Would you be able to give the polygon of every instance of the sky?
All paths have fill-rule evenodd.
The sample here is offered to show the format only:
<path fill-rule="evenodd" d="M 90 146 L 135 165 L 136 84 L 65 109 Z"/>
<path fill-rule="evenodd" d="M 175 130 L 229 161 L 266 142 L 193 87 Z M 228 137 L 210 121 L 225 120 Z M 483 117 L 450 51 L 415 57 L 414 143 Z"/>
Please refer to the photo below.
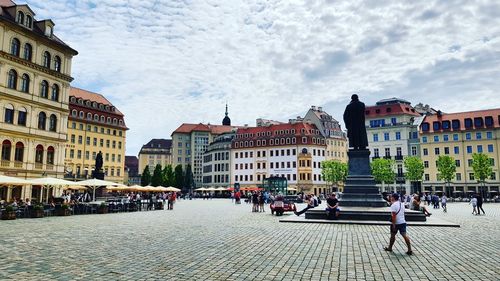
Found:
<path fill-rule="evenodd" d="M 500 2 L 480 0 L 412 1 L 356 0 L 293 1 L 289 0 L 220 0 L 27 0 L 38 20 L 50 18 L 55 22 L 55 34 L 80 53 L 72 62 L 73 86 L 103 94 L 124 113 L 127 126 L 127 155 L 137 155 L 141 146 L 153 138 L 170 138 L 171 133 L 183 122 L 221 124 L 227 101 L 233 125 L 255 124 L 256 117 L 284 121 L 305 114 L 311 105 L 319 106 L 339 120 L 352 94 L 356 93 L 368 106 L 383 98 L 400 97 L 416 104 L 421 102 L 446 112 L 466 111 L 500 107 Z"/>

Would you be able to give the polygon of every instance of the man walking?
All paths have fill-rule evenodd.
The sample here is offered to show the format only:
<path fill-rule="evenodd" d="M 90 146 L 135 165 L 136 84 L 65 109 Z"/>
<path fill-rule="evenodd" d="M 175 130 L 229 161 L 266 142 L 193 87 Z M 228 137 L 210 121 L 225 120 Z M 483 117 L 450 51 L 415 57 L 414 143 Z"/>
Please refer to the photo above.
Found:
<path fill-rule="evenodd" d="M 406 243 L 408 249 L 406 254 L 411 255 L 413 254 L 411 247 L 410 239 L 406 232 L 405 209 L 404 205 L 399 200 L 399 195 L 395 193 L 391 197 L 391 234 L 389 246 L 383 248 L 385 249 L 383 250 L 391 252 L 394 244 L 396 235 L 398 231 L 403 237 Z"/>
<path fill-rule="evenodd" d="M 482 207 L 483 203 L 483 199 L 481 194 L 477 194 L 476 199 L 477 197 L 477 215 L 480 215 L 481 210 L 485 216 L 485 212 L 483 208 Z"/>

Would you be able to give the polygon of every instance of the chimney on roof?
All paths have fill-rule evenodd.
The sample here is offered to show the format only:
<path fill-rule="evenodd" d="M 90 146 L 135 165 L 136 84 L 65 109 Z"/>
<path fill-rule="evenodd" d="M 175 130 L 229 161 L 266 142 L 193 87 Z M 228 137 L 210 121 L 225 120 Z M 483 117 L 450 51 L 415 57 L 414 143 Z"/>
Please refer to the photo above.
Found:
<path fill-rule="evenodd" d="M 322 112 L 322 107 L 318 107 L 318 111 L 321 112 Z"/>
<path fill-rule="evenodd" d="M 442 112 L 443 111 L 439 110 L 438 109 L 437 114 L 438 117 L 442 117 Z"/>
<path fill-rule="evenodd" d="M 311 109 L 315 111 L 316 110 L 316 106 L 311 106 Z"/>

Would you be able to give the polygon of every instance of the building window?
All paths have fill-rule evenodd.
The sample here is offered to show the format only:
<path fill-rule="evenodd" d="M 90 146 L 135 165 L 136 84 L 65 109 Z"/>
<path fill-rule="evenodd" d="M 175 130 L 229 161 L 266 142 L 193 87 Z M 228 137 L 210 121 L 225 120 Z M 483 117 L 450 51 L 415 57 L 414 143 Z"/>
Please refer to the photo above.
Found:
<path fill-rule="evenodd" d="M 59 86 L 56 84 L 55 83 L 52 87 L 52 91 L 51 98 L 52 101 L 58 101 L 59 99 Z"/>
<path fill-rule="evenodd" d="M 450 154 L 449 147 L 445 147 L 444 149 L 444 153 L 445 155 L 449 155 Z"/>
<path fill-rule="evenodd" d="M 466 133 L 466 140 L 471 140 L 471 133 Z"/>
<path fill-rule="evenodd" d="M 1 159 L 6 161 L 10 161 L 11 157 L 11 142 L 8 140 L 4 140 L 2 143 Z"/>
<path fill-rule="evenodd" d="M 27 42 L 24 46 L 24 51 L 23 58 L 28 61 L 31 61 L 32 59 L 32 46 L 28 43 Z"/>
<path fill-rule="evenodd" d="M 43 66 L 50 69 L 51 61 L 51 56 L 49 52 L 47 51 L 45 51 L 43 55 Z"/>
<path fill-rule="evenodd" d="M 44 150 L 42 145 L 37 145 L 35 152 L 35 162 L 40 164 L 43 163 L 43 158 Z"/>
<path fill-rule="evenodd" d="M 478 153 L 482 153 L 483 151 L 483 146 L 481 145 L 477 145 L 477 151 Z"/>
<path fill-rule="evenodd" d="M 423 150 L 423 155 L 426 156 L 428 155 L 428 150 L 429 149 L 425 148 Z"/>
<path fill-rule="evenodd" d="M 30 15 L 26 15 L 26 26 L 31 29 L 32 27 L 33 20 L 31 16 Z"/>
<path fill-rule="evenodd" d="M 49 130 L 53 132 L 56 132 L 57 126 L 57 117 L 53 114 L 52 114 L 49 119 Z"/>
<path fill-rule="evenodd" d="M 450 122 L 451 121 L 444 121 L 443 120 L 442 125 L 443 130 L 449 130 L 451 125 Z"/>
<path fill-rule="evenodd" d="M 19 39 L 15 38 L 13 38 L 11 44 L 11 55 L 18 57 L 19 57 L 20 53 L 20 43 Z"/>
<path fill-rule="evenodd" d="M 482 133 L 480 132 L 476 132 L 476 138 L 477 140 L 481 140 L 482 138 Z"/>
<path fill-rule="evenodd" d="M 425 136 L 422 137 L 422 142 L 425 143 L 429 142 L 428 141 L 428 138 Z"/>
<path fill-rule="evenodd" d="M 374 157 L 378 158 L 379 156 L 379 150 L 380 149 L 376 148 L 374 150 Z"/>
<path fill-rule="evenodd" d="M 40 112 L 38 116 L 38 129 L 45 130 L 46 128 L 46 114 L 44 112 Z"/>
<path fill-rule="evenodd" d="M 11 89 L 17 89 L 17 72 L 15 70 L 11 69 L 8 74 L 8 80 L 7 87 Z"/>
<path fill-rule="evenodd" d="M 455 146 L 454 149 L 454 154 L 459 154 L 459 150 L 460 151 L 458 146 Z"/>
<path fill-rule="evenodd" d="M 472 146 L 467 146 L 467 153 L 470 154 L 472 153 Z"/>
<path fill-rule="evenodd" d="M 24 13 L 21 11 L 19 11 L 17 15 L 17 23 L 22 24 L 24 24 Z"/>
<path fill-rule="evenodd" d="M 47 164 L 53 165 L 54 163 L 54 159 L 55 151 L 53 147 L 51 146 L 49 146 L 47 150 Z"/>
<path fill-rule="evenodd" d="M 424 168 L 429 168 L 429 161 L 424 161 Z"/>
<path fill-rule="evenodd" d="M 493 153 L 494 151 L 494 146 L 492 144 L 488 144 L 488 151 L 489 153 Z"/>
<path fill-rule="evenodd" d="M 22 126 L 26 126 L 27 118 L 27 110 L 23 107 L 21 107 L 18 111 L 18 120 L 17 124 Z"/>
<path fill-rule="evenodd" d="M 28 75 L 27 74 L 23 74 L 21 80 L 21 91 L 27 93 L 29 92 L 30 79 Z"/>
<path fill-rule="evenodd" d="M 417 154 L 417 147 L 413 147 L 415 146 L 411 147 L 411 152 L 412 156 L 416 156 Z"/>
<path fill-rule="evenodd" d="M 41 83 L 40 88 L 40 96 L 43 98 L 48 98 L 48 82 L 45 80 L 44 79 Z M 72 110 L 75 112 L 73 115 L 75 118 L 77 114 L 76 115 L 76 110 Z"/>
<path fill-rule="evenodd" d="M 467 129 L 469 129 L 473 127 L 473 123 L 472 119 L 468 118 L 467 117 L 464 121 L 465 127 Z"/>
<path fill-rule="evenodd" d="M 435 148 L 435 155 L 440 155 L 440 148 L 436 147 L 438 148 Z"/>
<path fill-rule="evenodd" d="M 422 128 L 423 133 L 424 132 L 428 132 L 430 130 L 430 126 L 429 123 L 425 122 L 421 124 Z"/>
<path fill-rule="evenodd" d="M 54 63 L 54 68 L 57 72 L 61 72 L 61 58 L 59 56 L 55 56 Z"/>
<path fill-rule="evenodd" d="M 373 140 L 374 142 L 378 142 L 379 138 L 378 139 L 378 134 L 373 134 Z"/>
<path fill-rule="evenodd" d="M 460 167 L 461 165 L 461 161 L 459 160 L 455 160 L 455 163 L 456 167 Z"/>
<path fill-rule="evenodd" d="M 384 139 L 385 141 L 389 141 L 390 140 L 390 136 L 388 132 L 384 133 Z"/>
<path fill-rule="evenodd" d="M 434 142 L 439 142 L 439 136 L 435 135 L 437 136 L 434 136 Z"/>
<path fill-rule="evenodd" d="M 15 151 L 14 160 L 18 162 L 23 162 L 24 148 L 24 146 L 22 142 L 17 142 L 15 147 Z"/>
<path fill-rule="evenodd" d="M 401 132 L 397 132 L 395 133 L 396 137 L 396 140 L 401 140 Z"/>
<path fill-rule="evenodd" d="M 11 104 L 7 104 L 5 107 L 4 122 L 6 123 L 13 124 L 14 122 L 14 108 Z"/>

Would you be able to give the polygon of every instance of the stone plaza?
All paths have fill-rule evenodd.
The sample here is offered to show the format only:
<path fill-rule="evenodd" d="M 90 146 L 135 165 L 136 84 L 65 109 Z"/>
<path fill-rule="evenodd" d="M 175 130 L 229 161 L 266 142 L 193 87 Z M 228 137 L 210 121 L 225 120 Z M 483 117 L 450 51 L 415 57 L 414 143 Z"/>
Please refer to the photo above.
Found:
<path fill-rule="evenodd" d="M 383 248 L 389 241 L 389 226 L 318 224 L 301 224 L 279 223 L 279 218 L 271 215 L 268 208 L 265 213 L 252 213 L 250 204 L 235 205 L 229 200 L 197 200 L 176 202 L 174 210 L 63 217 L 48 217 L 41 219 L 20 219 L 13 221 L 1 221 L 0 248 L 0 280 L 7 280 L 498 280 L 500 276 L 500 204 L 484 204 L 486 216 L 473 216 L 468 203 L 449 203 L 448 213 L 431 209 L 434 217 L 460 224 L 461 228 L 423 227 L 408 227 L 414 250 L 414 256 L 406 256 L 404 242 L 398 236 L 393 253 L 384 252 Z"/>

